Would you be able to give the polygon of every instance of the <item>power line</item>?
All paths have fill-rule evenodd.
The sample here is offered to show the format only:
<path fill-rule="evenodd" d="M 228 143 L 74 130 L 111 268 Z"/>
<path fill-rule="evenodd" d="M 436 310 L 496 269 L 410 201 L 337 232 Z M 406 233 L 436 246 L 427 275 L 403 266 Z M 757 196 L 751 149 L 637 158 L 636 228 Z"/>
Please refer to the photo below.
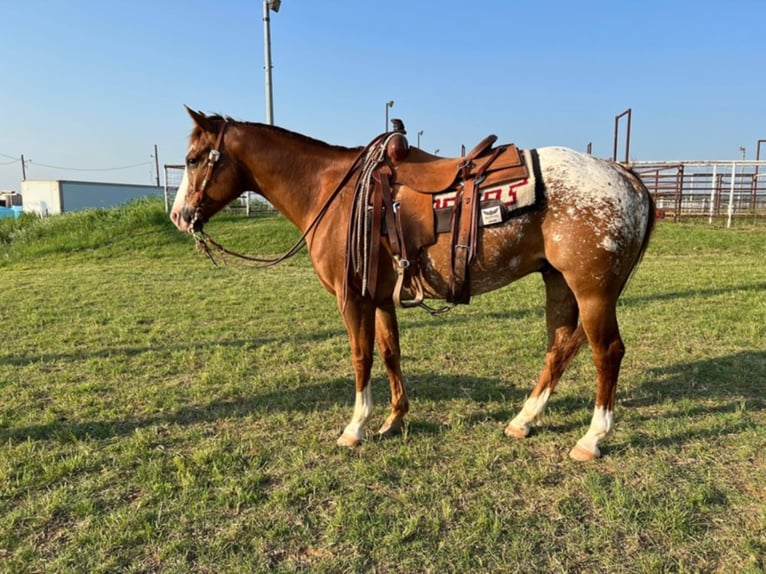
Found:
<path fill-rule="evenodd" d="M 57 169 L 67 171 L 93 172 L 110 171 L 116 171 L 136 168 L 148 165 L 152 165 L 150 161 L 124 166 L 105 168 L 79 168 L 65 167 L 46 164 L 34 161 L 34 165 L 40 167 L 52 169 Z"/>
<path fill-rule="evenodd" d="M 110 171 L 116 171 L 136 168 L 153 164 L 149 161 L 128 165 L 104 168 L 81 168 L 58 166 L 34 161 L 34 165 L 40 167 L 69 171 L 91 172 Z M 0 165 L 11 165 L 20 161 L 20 159 L 16 156 L 9 155 L 4 153 L 0 153 L 0 156 L 11 160 L 13 161 L 0 163 Z M 26 161 L 30 162 L 33 160 L 28 160 Z"/>

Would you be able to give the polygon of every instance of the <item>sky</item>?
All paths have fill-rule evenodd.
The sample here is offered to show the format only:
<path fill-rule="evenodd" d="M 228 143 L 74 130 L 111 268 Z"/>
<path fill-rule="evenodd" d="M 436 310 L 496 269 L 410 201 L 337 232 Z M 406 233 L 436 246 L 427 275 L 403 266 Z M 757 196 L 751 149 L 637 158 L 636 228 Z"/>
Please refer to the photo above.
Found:
<path fill-rule="evenodd" d="M 491 133 L 525 148 L 561 145 L 607 157 L 613 154 L 615 116 L 631 108 L 630 160 L 731 159 L 755 157 L 757 140 L 766 138 L 766 0 L 527 1 L 499 0 L 283 0 L 278 13 L 270 12 L 274 124 L 333 144 L 355 146 L 366 144 L 385 129 L 386 102 L 395 101 L 388 114 L 404 121 L 410 141 L 431 152 L 453 157 Z M 28 179 L 59 179 L 154 184 L 154 145 L 160 165 L 183 163 L 192 122 L 182 106 L 256 122 L 266 122 L 263 0 L 0 0 L 0 190 L 20 190 L 23 154 Z M 624 156 L 625 120 L 620 123 L 620 159 Z"/>

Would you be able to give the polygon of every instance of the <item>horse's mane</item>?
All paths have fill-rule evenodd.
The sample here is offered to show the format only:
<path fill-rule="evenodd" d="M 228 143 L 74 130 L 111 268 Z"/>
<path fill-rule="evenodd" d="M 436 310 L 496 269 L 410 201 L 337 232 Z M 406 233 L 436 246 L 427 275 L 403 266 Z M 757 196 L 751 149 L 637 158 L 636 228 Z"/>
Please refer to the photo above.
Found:
<path fill-rule="evenodd" d="M 363 146 L 350 147 L 332 144 L 323 141 L 315 138 L 274 125 L 238 120 L 227 115 L 215 114 L 207 116 L 209 120 L 216 121 L 226 121 L 234 125 L 255 127 L 260 130 L 269 131 L 280 134 L 288 138 L 304 142 L 311 145 L 318 145 L 339 151 L 353 151 L 360 150 Z"/>

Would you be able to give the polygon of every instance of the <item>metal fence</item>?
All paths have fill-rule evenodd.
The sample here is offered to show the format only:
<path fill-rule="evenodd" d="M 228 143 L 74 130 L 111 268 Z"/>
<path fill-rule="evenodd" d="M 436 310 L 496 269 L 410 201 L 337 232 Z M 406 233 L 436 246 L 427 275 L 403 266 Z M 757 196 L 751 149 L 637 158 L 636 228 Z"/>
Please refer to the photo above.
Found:
<path fill-rule="evenodd" d="M 259 196 L 252 192 L 245 192 L 238 198 L 227 206 L 227 210 L 235 212 L 240 212 L 248 216 L 274 213 L 276 210 L 272 205 Z M 176 193 L 181 183 L 185 167 L 181 165 L 166 164 L 164 166 L 164 199 L 166 212 L 169 213 Z"/>
<path fill-rule="evenodd" d="M 655 199 L 658 217 L 678 221 L 685 218 L 707 218 L 710 223 L 725 221 L 730 228 L 734 220 L 748 220 L 754 223 L 766 224 L 766 160 L 709 161 L 636 161 L 629 164 L 641 178 Z M 248 215 L 274 212 L 273 206 L 251 192 L 245 192 L 227 208 Z M 169 212 L 174 196 L 183 177 L 184 165 L 165 165 L 165 209 Z"/>
<path fill-rule="evenodd" d="M 656 200 L 658 216 L 678 220 L 692 217 L 708 219 L 709 223 L 725 220 L 728 228 L 735 219 L 749 219 L 755 222 L 766 223 L 766 161 L 746 160 L 731 161 L 645 161 L 633 162 L 629 165 L 638 173 Z"/>

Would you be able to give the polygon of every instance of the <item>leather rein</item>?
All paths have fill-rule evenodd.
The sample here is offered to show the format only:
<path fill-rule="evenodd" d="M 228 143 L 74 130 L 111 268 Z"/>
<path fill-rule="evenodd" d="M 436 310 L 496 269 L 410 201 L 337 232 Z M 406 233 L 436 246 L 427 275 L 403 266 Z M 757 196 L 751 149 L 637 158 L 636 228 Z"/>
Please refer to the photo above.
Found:
<path fill-rule="evenodd" d="M 201 218 L 201 207 L 205 198 L 204 193 L 207 186 L 220 159 L 224 133 L 228 124 L 228 120 L 224 120 L 217 138 L 215 146 L 209 153 L 205 176 L 198 191 L 192 195 L 197 197 L 194 214 L 191 224 L 192 232 L 197 248 L 204 252 L 214 265 L 218 266 L 213 250 L 218 253 L 225 264 L 225 255 L 259 264 L 249 266 L 255 268 L 266 268 L 274 266 L 296 255 L 306 244 L 307 237 L 325 215 L 333 201 L 347 184 L 353 175 L 360 167 L 363 159 L 369 150 L 387 135 L 382 133 L 362 149 L 338 184 L 319 210 L 296 243 L 282 255 L 274 258 L 263 258 L 242 254 L 228 249 L 216 241 L 203 230 L 203 224 Z"/>

